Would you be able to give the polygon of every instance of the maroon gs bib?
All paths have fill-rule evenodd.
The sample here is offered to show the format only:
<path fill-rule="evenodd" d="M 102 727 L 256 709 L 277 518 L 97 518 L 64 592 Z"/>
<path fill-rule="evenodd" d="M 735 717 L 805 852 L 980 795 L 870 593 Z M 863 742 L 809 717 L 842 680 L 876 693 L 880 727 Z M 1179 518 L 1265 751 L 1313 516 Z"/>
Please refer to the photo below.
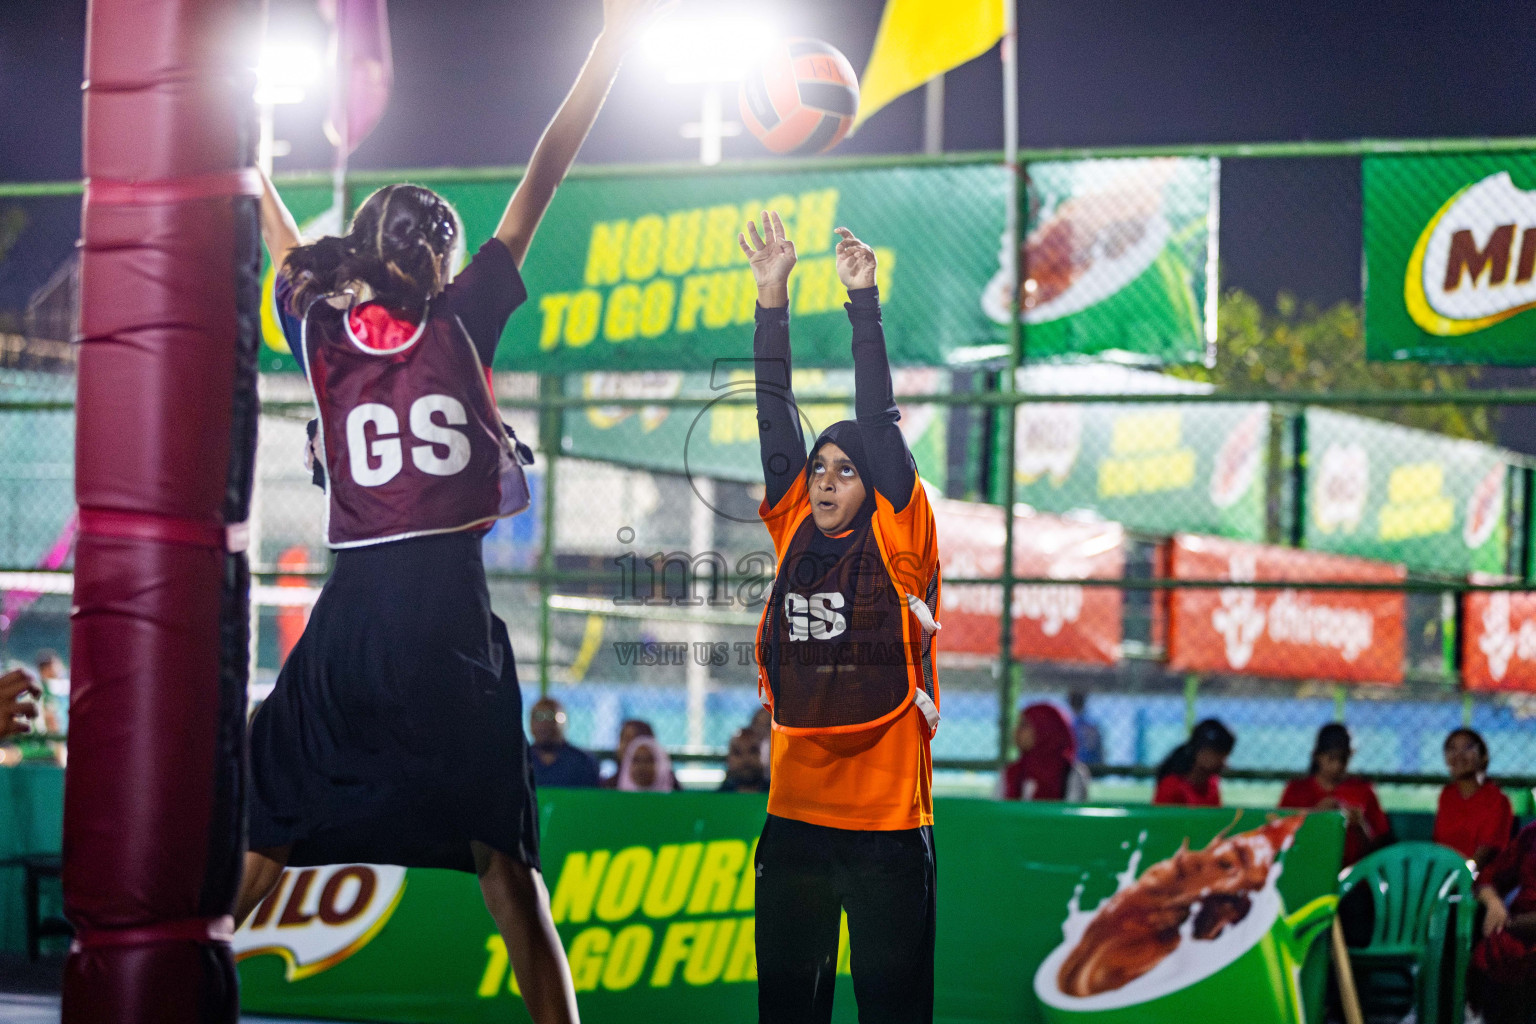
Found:
<path fill-rule="evenodd" d="M 512 456 L 483 368 L 466 332 L 453 316 L 435 313 L 431 304 L 415 336 L 394 349 L 373 349 L 356 340 L 347 322 L 348 312 L 320 299 L 312 304 L 303 321 L 303 342 L 310 381 L 320 416 L 320 449 L 324 454 L 327 488 L 326 543 L 333 548 L 347 548 L 477 527 L 519 509 L 504 506 L 502 476 Z"/>
<path fill-rule="evenodd" d="M 774 722 L 781 728 L 796 733 L 832 733 L 856 731 L 887 722 L 915 697 L 912 667 L 924 654 L 923 644 L 910 642 L 905 629 L 906 605 L 879 551 L 871 519 L 859 526 L 846 552 L 828 565 L 809 552 L 816 525 L 807 515 L 795 532 L 781 560 L 759 633 L 759 664 L 772 665 L 766 676 L 773 693 Z"/>

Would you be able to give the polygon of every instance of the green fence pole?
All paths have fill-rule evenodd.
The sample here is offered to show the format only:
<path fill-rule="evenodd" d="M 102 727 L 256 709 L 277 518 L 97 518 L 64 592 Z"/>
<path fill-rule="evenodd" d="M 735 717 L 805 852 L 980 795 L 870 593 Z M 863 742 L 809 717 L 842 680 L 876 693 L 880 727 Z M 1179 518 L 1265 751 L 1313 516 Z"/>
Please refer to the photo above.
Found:
<path fill-rule="evenodd" d="M 1192 733 L 1197 719 L 1197 703 L 1200 680 L 1199 675 L 1191 673 L 1185 677 L 1184 696 L 1185 729 L 1187 733 Z"/>
<path fill-rule="evenodd" d="M 542 531 L 540 559 L 540 579 L 538 584 L 540 648 L 539 661 L 539 685 L 541 697 L 548 694 L 550 683 L 550 665 L 551 628 L 550 617 L 551 580 L 555 570 L 557 466 L 561 447 L 562 427 L 562 412 L 559 406 L 545 405 L 540 418 L 539 439 L 545 459 L 542 502 Z M 539 375 L 539 393 L 542 400 L 563 392 L 563 378 L 555 375 Z"/>
<path fill-rule="evenodd" d="M 1334 684 L 1334 721 L 1340 723 L 1345 722 L 1348 696 L 1348 688 L 1342 684 Z"/>
<path fill-rule="evenodd" d="M 1002 599 L 1001 603 L 998 693 L 998 765 L 1000 770 L 1006 763 L 1011 741 L 1013 713 L 1012 605 L 1014 572 L 1013 557 L 1014 545 L 1015 459 L 1017 400 L 1003 406 L 1001 419 L 1003 429 L 1001 466 L 997 470 L 1001 479 L 995 491 L 1002 506 L 1005 527 L 1001 571 Z M 1017 370 L 1023 358 L 1023 337 L 1019 314 L 1019 299 L 1023 270 L 1018 254 L 1019 220 L 1022 214 L 1021 166 L 1016 161 L 1010 168 L 1010 221 L 1014 227 L 1005 243 L 1013 249 L 1013 290 L 1009 308 L 1009 355 L 999 389 L 1010 398 L 1015 393 Z"/>

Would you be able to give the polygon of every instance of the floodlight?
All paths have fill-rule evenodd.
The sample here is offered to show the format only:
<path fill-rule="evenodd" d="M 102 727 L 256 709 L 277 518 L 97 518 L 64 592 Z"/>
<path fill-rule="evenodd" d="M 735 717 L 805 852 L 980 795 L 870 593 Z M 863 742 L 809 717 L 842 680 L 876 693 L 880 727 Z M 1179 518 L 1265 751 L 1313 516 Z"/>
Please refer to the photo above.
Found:
<path fill-rule="evenodd" d="M 775 26 L 764 17 L 748 14 L 733 14 L 694 18 L 672 17 L 662 19 L 645 33 L 641 41 L 641 50 L 649 60 L 663 69 L 668 81 L 676 84 L 719 83 L 738 81 L 777 36 Z"/>
<path fill-rule="evenodd" d="M 257 81 L 255 100 L 261 106 L 270 106 L 302 103 L 305 98 L 305 88 L 320 79 L 324 64 L 319 48 L 300 41 L 268 40 L 262 46 L 256 67 Z"/>

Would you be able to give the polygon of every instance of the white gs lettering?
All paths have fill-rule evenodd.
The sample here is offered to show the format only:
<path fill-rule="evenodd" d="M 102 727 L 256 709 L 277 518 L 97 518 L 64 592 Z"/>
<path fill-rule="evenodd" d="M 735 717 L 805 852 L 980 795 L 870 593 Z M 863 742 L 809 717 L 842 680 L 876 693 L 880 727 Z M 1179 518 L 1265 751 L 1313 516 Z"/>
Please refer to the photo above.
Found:
<path fill-rule="evenodd" d="M 433 476 L 452 476 L 465 469 L 471 460 L 471 445 L 466 433 L 453 427 L 467 424 L 467 413 L 461 402 L 447 395 L 431 394 L 413 401 L 408 417 L 411 434 L 425 443 L 411 446 L 411 462 L 418 469 Z M 346 431 L 350 468 L 353 479 L 362 487 L 376 487 L 387 483 L 399 474 L 404 464 L 399 418 L 390 407 L 376 403 L 364 403 L 354 408 L 346 418 Z M 374 440 L 368 441 L 367 427 L 373 424 Z M 447 455 L 439 455 L 439 449 L 447 449 Z"/>
<path fill-rule="evenodd" d="M 835 610 L 845 606 L 844 594 L 837 592 L 824 592 L 812 594 L 809 598 L 793 592 L 786 594 L 785 612 L 791 628 L 790 640 L 832 639 L 846 631 L 847 625 L 845 617 Z"/>
<path fill-rule="evenodd" d="M 467 416 L 464 406 L 457 400 L 446 395 L 435 394 L 421 397 L 413 403 L 410 412 L 410 427 L 413 435 L 428 443 L 412 447 L 411 455 L 413 464 L 425 473 L 437 476 L 451 476 L 460 472 L 469 464 L 471 453 L 470 442 L 463 432 L 451 429 L 451 426 L 467 424 Z M 445 446 L 448 450 L 447 457 L 439 457 L 436 450 Z M 433 416 L 440 413 L 445 425 L 440 426 L 434 421 Z"/>
<path fill-rule="evenodd" d="M 394 411 L 387 406 L 376 403 L 364 403 L 354 408 L 347 416 L 346 430 L 351 472 L 354 480 L 363 487 L 379 486 L 394 478 L 402 468 L 402 447 L 399 438 L 399 421 Z M 367 439 L 366 428 L 369 423 L 374 426 L 376 438 L 371 444 Z M 379 465 L 372 465 L 375 458 Z"/>

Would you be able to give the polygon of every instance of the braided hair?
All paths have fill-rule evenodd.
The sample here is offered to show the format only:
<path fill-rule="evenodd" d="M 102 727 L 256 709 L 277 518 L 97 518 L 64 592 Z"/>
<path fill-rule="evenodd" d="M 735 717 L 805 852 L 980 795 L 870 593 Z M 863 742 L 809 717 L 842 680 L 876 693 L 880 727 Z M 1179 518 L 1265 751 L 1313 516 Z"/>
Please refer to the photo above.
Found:
<path fill-rule="evenodd" d="M 458 234 L 458 221 L 450 203 L 434 192 L 416 185 L 389 185 L 373 193 L 356 212 L 350 232 L 344 236 L 329 236 L 291 250 L 281 271 L 293 282 L 290 312 L 300 317 L 315 299 L 344 290 L 349 286 L 366 285 L 374 299 L 393 308 L 412 309 L 421 307 L 444 286 L 444 267 Z"/>

